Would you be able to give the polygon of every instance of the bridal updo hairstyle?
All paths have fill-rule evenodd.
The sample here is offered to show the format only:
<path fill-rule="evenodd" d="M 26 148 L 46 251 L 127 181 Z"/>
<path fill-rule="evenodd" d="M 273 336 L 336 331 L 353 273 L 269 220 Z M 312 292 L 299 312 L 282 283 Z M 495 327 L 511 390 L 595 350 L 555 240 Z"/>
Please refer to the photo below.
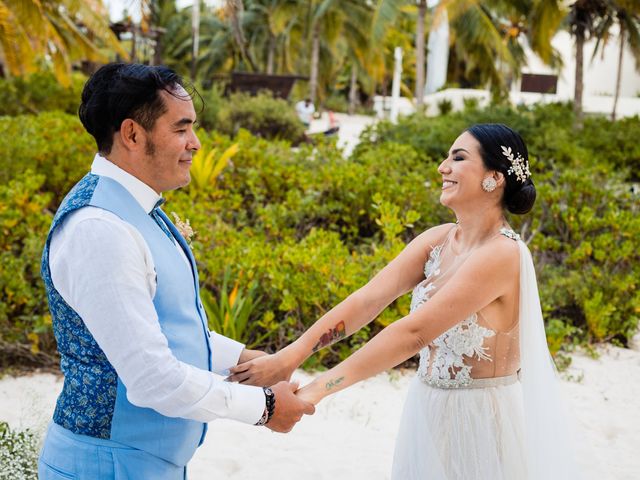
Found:
<path fill-rule="evenodd" d="M 518 152 L 528 163 L 528 150 L 522 138 L 519 134 L 503 124 L 477 124 L 466 130 L 480 143 L 480 154 L 487 169 L 502 172 L 506 181 L 503 199 L 503 205 L 510 212 L 516 214 L 527 214 L 532 208 L 536 198 L 536 189 L 530 176 L 523 183 L 517 179 L 516 175 L 507 173 L 511 166 L 511 162 L 503 153 L 501 146 L 509 147 L 517 156 Z"/>

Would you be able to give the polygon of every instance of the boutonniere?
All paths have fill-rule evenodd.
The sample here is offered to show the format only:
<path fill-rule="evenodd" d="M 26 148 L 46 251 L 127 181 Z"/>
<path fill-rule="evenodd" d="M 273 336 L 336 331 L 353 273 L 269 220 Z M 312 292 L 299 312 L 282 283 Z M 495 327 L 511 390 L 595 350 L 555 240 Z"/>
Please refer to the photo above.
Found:
<path fill-rule="evenodd" d="M 180 218 L 175 212 L 170 212 L 173 217 L 175 226 L 179 232 L 187 242 L 191 248 L 192 242 L 192 238 L 196 233 L 191 226 L 189 219 L 185 219 L 183 222 Z"/>

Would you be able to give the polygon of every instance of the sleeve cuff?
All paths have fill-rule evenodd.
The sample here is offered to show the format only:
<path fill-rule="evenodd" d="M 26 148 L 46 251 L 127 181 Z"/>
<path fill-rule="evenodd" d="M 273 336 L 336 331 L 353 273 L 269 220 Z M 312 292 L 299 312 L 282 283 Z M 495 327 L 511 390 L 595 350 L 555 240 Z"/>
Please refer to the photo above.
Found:
<path fill-rule="evenodd" d="M 230 418 L 243 423 L 254 425 L 259 421 L 263 414 L 266 406 L 266 401 L 264 392 L 262 388 L 253 386 L 229 383 L 233 400 L 230 404 L 227 418 Z"/>
<path fill-rule="evenodd" d="M 212 371 L 220 375 L 227 376 L 230 374 L 229 369 L 232 367 L 237 365 L 241 354 L 245 347 L 245 345 L 215 332 L 211 331 L 210 344 L 211 342 L 212 367 Z"/>

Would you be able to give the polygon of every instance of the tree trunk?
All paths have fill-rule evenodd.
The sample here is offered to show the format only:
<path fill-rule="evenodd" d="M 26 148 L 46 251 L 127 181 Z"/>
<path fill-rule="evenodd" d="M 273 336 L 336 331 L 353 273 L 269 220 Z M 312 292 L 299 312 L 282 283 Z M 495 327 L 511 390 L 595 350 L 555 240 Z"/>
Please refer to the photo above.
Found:
<path fill-rule="evenodd" d="M 199 51 L 199 35 L 200 13 L 200 0 L 194 0 L 193 4 L 192 17 L 192 52 L 191 73 L 191 80 L 195 81 L 197 70 L 197 59 Z"/>
<path fill-rule="evenodd" d="M 242 60 L 248 63 L 251 71 L 258 71 L 257 66 L 246 47 L 246 41 L 242 27 L 241 18 L 244 12 L 243 0 L 226 0 L 226 7 L 231 20 L 232 33 L 236 44 L 238 47 Z"/>
<path fill-rule="evenodd" d="M 418 7 L 418 11 L 415 46 L 416 50 L 416 76 L 415 91 L 416 111 L 422 111 L 424 100 L 425 64 L 425 19 L 427 8 L 426 0 L 420 0 Z"/>
<path fill-rule="evenodd" d="M 162 59 L 163 55 L 163 33 L 158 32 L 154 49 L 153 61 L 152 65 L 162 65 L 163 63 Z"/>
<path fill-rule="evenodd" d="M 349 94 L 349 101 L 348 114 L 352 116 L 355 112 L 357 105 L 357 95 L 358 91 L 357 74 L 357 68 L 355 63 L 353 63 L 351 71 L 350 87 Z"/>
<path fill-rule="evenodd" d="M 269 31 L 269 37 L 268 52 L 266 72 L 268 74 L 274 74 L 274 65 L 276 45 L 276 37 Z"/>
<path fill-rule="evenodd" d="M 310 75 L 310 82 L 309 89 L 310 87 L 309 97 L 314 105 L 315 105 L 317 95 L 319 62 L 320 40 L 320 27 L 318 22 L 313 26 L 312 37 L 311 68 Z"/>
<path fill-rule="evenodd" d="M 617 75 L 615 94 L 614 97 L 613 108 L 611 116 L 612 121 L 616 121 L 616 113 L 617 105 L 619 97 L 621 85 L 621 80 L 623 60 L 624 55 L 625 39 L 625 35 L 624 24 L 620 21 L 620 45 L 618 62 Z"/>
<path fill-rule="evenodd" d="M 131 35 L 132 33 L 131 43 L 130 62 L 135 63 L 137 59 L 136 42 L 137 44 L 136 38 L 137 40 L 137 27 L 133 22 L 129 25 L 131 25 Z"/>
<path fill-rule="evenodd" d="M 585 31 L 584 26 L 578 25 L 576 32 L 576 60 L 575 79 L 574 102 L 575 126 L 577 129 L 581 129 L 583 125 L 583 112 L 582 107 L 583 85 L 584 46 L 585 40 Z"/>

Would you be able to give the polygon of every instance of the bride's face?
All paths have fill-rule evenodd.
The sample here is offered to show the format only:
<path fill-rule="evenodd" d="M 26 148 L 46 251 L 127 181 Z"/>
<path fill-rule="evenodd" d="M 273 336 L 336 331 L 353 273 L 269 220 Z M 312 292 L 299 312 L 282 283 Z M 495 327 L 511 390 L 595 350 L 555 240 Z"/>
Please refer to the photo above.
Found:
<path fill-rule="evenodd" d="M 480 201 L 484 203 L 487 199 L 487 193 L 482 190 L 482 181 L 489 173 L 484 164 L 480 152 L 480 143 L 469 133 L 464 131 L 455 141 L 449 150 L 448 155 L 438 167 L 438 171 L 442 176 L 442 192 L 440 198 L 441 205 L 451 208 L 475 204 Z"/>

